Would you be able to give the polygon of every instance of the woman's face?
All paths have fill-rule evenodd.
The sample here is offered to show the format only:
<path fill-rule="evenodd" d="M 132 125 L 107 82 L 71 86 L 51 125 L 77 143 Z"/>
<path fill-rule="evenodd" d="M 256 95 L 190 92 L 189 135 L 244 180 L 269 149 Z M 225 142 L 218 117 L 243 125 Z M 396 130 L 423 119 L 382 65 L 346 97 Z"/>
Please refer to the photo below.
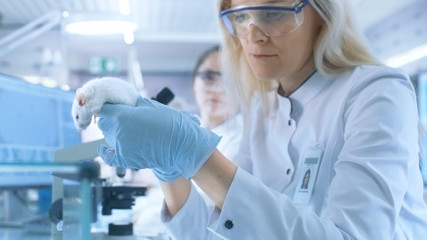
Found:
<path fill-rule="evenodd" d="M 245 38 L 239 38 L 241 44 L 246 58 L 253 72 L 259 79 L 266 80 L 277 79 L 287 81 L 297 79 L 307 75 L 308 71 L 310 75 L 314 71 L 313 52 L 314 42 L 320 30 L 321 20 L 310 4 L 303 8 L 304 20 L 302 24 L 294 31 L 277 37 L 270 37 L 253 25 L 251 25 Z M 258 4 L 276 2 L 288 2 L 293 3 L 294 1 L 249 0 L 232 0 L 232 6 L 245 5 L 252 3 Z"/>
<path fill-rule="evenodd" d="M 227 111 L 226 98 L 223 84 L 222 80 L 221 75 L 219 56 L 218 51 L 210 54 L 200 66 L 197 71 L 198 73 L 194 79 L 193 88 L 195 94 L 195 98 L 200 111 L 201 117 L 226 117 Z"/>

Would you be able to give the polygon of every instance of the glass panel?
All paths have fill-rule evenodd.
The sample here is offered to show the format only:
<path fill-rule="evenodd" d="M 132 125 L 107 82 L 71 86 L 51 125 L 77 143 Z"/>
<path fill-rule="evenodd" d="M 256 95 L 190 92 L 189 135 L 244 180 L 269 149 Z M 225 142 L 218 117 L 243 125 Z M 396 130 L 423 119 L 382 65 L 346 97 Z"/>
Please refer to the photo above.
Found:
<path fill-rule="evenodd" d="M 49 239 L 54 239 L 73 240 L 78 239 L 87 240 L 91 239 L 90 230 L 90 225 L 93 215 L 91 196 L 91 179 L 97 177 L 97 167 L 93 164 L 24 164 L 0 164 L 0 177 L 14 176 L 16 180 L 16 176 L 39 175 L 42 179 L 37 183 L 26 186 L 22 185 L 15 185 L 11 184 L 0 187 L 0 239 L 4 240 Z"/>

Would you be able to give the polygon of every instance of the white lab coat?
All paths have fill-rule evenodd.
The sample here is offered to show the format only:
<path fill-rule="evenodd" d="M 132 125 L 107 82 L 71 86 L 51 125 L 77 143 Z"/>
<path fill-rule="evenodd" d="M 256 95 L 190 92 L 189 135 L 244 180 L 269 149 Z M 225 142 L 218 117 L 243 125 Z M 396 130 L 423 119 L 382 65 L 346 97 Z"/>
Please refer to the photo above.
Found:
<path fill-rule="evenodd" d="M 239 167 L 231 185 L 222 209 L 208 209 L 197 191 L 192 190 L 188 199 L 180 211 L 171 220 L 165 207 L 162 213 L 163 221 L 177 239 L 267 239 L 329 239 L 427 239 L 427 207 L 423 200 L 423 184 L 419 168 L 418 148 L 417 111 L 416 98 L 412 84 L 403 72 L 385 67 L 362 66 L 334 78 L 322 77 L 318 71 L 288 98 L 279 96 L 275 93 L 270 94 L 272 113 L 265 118 L 260 102 L 256 104 L 249 133 L 243 140 L 239 158 L 235 160 Z M 305 204 L 306 196 L 301 199 L 297 193 L 306 170 L 305 155 L 318 150 L 322 152 L 320 166 L 316 180 L 309 180 L 314 184 L 312 195 Z"/>
<path fill-rule="evenodd" d="M 210 130 L 218 135 L 222 137 L 220 142 L 217 147 L 220 152 L 226 157 L 231 160 L 235 159 L 239 151 L 240 144 L 242 139 L 243 128 L 242 118 L 240 114 L 237 115 L 212 129 Z"/>

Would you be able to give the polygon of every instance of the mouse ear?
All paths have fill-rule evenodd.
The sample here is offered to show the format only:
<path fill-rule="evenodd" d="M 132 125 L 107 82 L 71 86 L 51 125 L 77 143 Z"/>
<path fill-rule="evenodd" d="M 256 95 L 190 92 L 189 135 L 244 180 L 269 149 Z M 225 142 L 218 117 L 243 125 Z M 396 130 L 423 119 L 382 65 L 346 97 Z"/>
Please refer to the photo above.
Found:
<path fill-rule="evenodd" d="M 76 100 L 79 106 L 83 106 L 85 104 L 86 100 L 85 96 L 83 95 L 85 94 L 79 93 L 76 95 Z"/>

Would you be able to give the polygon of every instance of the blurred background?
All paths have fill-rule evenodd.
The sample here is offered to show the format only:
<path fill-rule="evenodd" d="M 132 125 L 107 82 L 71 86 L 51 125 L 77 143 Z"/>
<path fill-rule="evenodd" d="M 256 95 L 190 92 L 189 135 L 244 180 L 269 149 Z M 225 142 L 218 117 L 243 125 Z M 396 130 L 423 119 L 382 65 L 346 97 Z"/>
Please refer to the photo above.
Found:
<path fill-rule="evenodd" d="M 185 100 L 190 111 L 197 111 L 190 90 L 190 74 L 199 53 L 213 44 L 219 43 L 220 39 L 216 9 L 216 0 L 35 0 L 0 0 L 0 72 L 6 74 L 20 77 L 32 83 L 68 90 L 74 90 L 90 78 L 106 75 L 114 75 L 127 79 L 146 91 L 148 95 L 153 95 L 165 85 L 170 86 L 177 94 Z M 370 45 L 377 56 L 391 65 L 403 68 L 412 76 L 418 76 L 426 69 L 427 19 L 427 0 L 380 0 L 376 1 L 362 0 L 349 0 L 356 10 L 356 16 L 360 28 L 365 34 Z M 393 57 L 408 53 L 419 46 L 418 56 L 410 56 L 403 60 L 392 62 Z M 112 20 L 121 25 L 113 28 Z"/>

